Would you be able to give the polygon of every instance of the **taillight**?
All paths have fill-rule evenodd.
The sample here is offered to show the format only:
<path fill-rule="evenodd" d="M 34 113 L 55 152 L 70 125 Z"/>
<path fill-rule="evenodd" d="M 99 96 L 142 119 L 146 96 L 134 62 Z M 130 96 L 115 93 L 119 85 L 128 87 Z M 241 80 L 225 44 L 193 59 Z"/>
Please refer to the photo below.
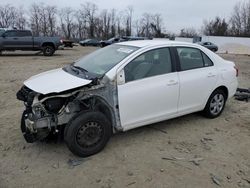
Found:
<path fill-rule="evenodd" d="M 236 71 L 236 76 L 237 78 L 239 74 L 239 70 L 235 65 L 234 68 Z"/>

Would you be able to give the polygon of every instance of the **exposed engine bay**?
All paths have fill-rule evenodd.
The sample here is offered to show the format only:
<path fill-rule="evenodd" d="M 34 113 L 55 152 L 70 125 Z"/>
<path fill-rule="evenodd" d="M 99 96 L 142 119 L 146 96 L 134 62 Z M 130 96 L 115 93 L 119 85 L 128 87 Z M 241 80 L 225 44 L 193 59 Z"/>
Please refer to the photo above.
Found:
<path fill-rule="evenodd" d="M 55 134 L 59 133 L 64 126 L 80 112 L 87 111 L 93 111 L 97 110 L 105 114 L 112 123 L 113 131 L 114 132 L 121 130 L 120 122 L 116 122 L 117 118 L 119 119 L 118 109 L 114 107 L 117 107 L 117 103 L 116 94 L 116 89 L 113 85 L 107 84 L 102 84 L 90 84 L 79 88 L 73 89 L 59 93 L 50 93 L 45 95 L 36 92 L 24 85 L 17 93 L 17 99 L 18 99 L 24 102 L 26 108 L 23 113 L 21 121 L 21 128 L 23 135 L 25 139 L 28 143 L 32 143 L 38 140 L 43 140 L 50 134 Z"/>

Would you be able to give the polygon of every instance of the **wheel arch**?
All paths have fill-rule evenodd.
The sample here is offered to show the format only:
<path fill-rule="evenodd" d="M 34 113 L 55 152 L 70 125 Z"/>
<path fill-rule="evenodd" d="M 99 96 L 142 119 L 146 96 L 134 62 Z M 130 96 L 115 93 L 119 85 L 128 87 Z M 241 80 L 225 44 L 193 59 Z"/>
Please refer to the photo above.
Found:
<path fill-rule="evenodd" d="M 113 108 L 106 99 L 100 96 L 96 95 L 92 96 L 89 96 L 91 97 L 80 100 L 83 102 L 85 101 L 88 101 L 90 105 L 88 110 L 96 111 L 96 110 L 101 112 L 102 113 L 107 117 L 111 124 L 113 129 L 113 132 L 115 132 L 116 123 L 116 119 L 115 114 Z"/>
<path fill-rule="evenodd" d="M 221 90 L 225 93 L 226 97 L 226 101 L 228 99 L 229 91 L 227 87 L 223 85 L 220 86 L 215 89 L 214 90 L 213 92 L 217 90 Z"/>
<path fill-rule="evenodd" d="M 42 45 L 42 47 L 49 46 L 53 47 L 55 50 L 55 47 L 54 43 L 50 42 L 44 42 Z"/>

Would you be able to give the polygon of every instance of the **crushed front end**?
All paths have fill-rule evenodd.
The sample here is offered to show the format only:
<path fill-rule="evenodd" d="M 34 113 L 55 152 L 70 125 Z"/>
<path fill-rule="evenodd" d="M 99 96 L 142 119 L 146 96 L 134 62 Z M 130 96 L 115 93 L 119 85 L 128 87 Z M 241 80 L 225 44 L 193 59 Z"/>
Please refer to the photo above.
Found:
<path fill-rule="evenodd" d="M 23 101 L 25 105 L 25 109 L 22 115 L 21 122 L 21 130 L 25 139 L 28 143 L 32 143 L 38 140 L 42 140 L 46 138 L 50 133 L 54 134 L 58 133 L 61 128 L 61 126 L 68 122 L 69 120 L 79 109 L 77 111 L 78 105 L 76 104 L 72 105 L 73 102 L 69 100 L 72 98 L 72 93 L 68 94 L 56 95 L 43 95 L 33 91 L 24 85 L 17 93 L 17 99 Z"/>

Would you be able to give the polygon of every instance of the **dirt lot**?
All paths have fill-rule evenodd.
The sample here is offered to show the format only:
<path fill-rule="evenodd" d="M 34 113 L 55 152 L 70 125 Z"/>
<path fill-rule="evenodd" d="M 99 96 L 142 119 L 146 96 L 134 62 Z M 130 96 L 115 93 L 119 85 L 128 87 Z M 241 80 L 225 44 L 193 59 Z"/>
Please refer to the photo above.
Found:
<path fill-rule="evenodd" d="M 9 53 L 0 57 L 0 162 L 0 188 L 29 187 L 122 187 L 185 187 L 189 188 L 206 187 L 250 187 L 250 103 L 236 101 L 232 99 L 228 102 L 224 112 L 218 119 L 209 120 L 197 114 L 190 115 L 141 128 L 113 136 L 104 151 L 94 156 L 85 159 L 81 159 L 73 155 L 67 148 L 63 142 L 57 143 L 41 143 L 27 144 L 24 140 L 20 131 L 20 118 L 23 108 L 23 104 L 17 100 L 15 95 L 24 80 L 35 74 L 65 65 L 94 50 L 96 48 L 73 47 L 75 48 L 57 51 L 55 56 L 51 57 L 24 53 Z M 250 87 L 250 57 L 241 55 L 222 55 L 224 58 L 235 61 L 240 70 L 239 82 L 241 87 Z"/>

